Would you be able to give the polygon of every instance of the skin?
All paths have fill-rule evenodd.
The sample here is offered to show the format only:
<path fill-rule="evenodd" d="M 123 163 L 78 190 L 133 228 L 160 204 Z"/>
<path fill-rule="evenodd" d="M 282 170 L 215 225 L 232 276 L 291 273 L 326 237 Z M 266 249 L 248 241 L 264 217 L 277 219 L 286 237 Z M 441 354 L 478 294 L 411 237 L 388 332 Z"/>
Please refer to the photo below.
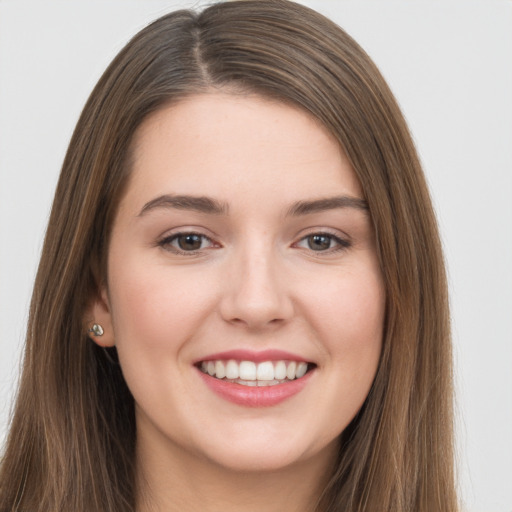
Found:
<path fill-rule="evenodd" d="M 265 511 L 311 511 L 333 467 L 339 436 L 363 404 L 375 376 L 381 350 L 385 296 L 369 211 L 356 205 L 331 207 L 293 215 L 289 208 L 300 202 L 336 197 L 364 198 L 358 179 L 335 139 L 306 112 L 258 97 L 215 92 L 192 97 L 161 110 L 146 119 L 135 135 L 132 176 L 114 222 L 108 256 L 108 280 L 91 307 L 90 316 L 104 327 L 105 335 L 94 340 L 101 345 L 117 347 L 123 372 L 136 403 L 138 473 L 141 510 Z M 301 356 L 315 367 L 301 392 L 272 407 L 246 407 L 223 399 L 206 386 L 194 363 L 210 354 L 235 349 L 262 350 L 279 348 Z M 207 213 L 154 201 L 165 194 L 210 197 L 226 210 L 221 213 Z M 176 233 L 201 234 L 199 251 L 180 251 Z M 326 247 L 312 249 L 308 235 L 323 234 Z"/>

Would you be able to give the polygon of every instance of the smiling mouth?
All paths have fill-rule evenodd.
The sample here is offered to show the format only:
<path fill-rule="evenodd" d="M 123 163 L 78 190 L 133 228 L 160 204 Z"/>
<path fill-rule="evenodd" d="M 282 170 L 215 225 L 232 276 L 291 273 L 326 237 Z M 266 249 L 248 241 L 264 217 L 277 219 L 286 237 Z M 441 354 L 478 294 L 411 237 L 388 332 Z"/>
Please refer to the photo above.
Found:
<path fill-rule="evenodd" d="M 244 386 L 257 387 L 273 386 L 289 382 L 300 379 L 316 366 L 312 363 L 308 363 L 301 361 L 290 361 L 286 360 L 272 361 L 264 361 L 257 363 L 245 360 L 239 361 L 231 359 L 229 360 L 215 360 L 201 361 L 197 366 L 203 373 L 222 381 L 239 384 Z"/>

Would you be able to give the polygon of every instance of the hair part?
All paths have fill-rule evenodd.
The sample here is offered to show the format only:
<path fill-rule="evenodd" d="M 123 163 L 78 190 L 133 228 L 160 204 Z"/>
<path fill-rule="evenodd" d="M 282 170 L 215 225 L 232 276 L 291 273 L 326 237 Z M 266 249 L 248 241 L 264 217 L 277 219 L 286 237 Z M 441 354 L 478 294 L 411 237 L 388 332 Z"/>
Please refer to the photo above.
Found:
<path fill-rule="evenodd" d="M 192 95 L 218 90 L 254 94 L 303 109 L 321 122 L 340 143 L 360 181 L 375 229 L 379 257 L 386 290 L 386 319 L 381 360 L 371 392 L 359 413 L 342 435 L 338 466 L 318 505 L 319 512 L 362 511 L 425 512 L 457 509 L 453 464 L 452 417 L 452 376 L 446 279 L 436 221 L 422 170 L 403 116 L 381 74 L 363 50 L 335 24 L 314 11 L 285 0 L 244 0 L 212 5 L 200 13 L 180 10 L 158 19 L 134 37 L 107 68 L 84 107 L 70 143 L 56 191 L 31 304 L 22 377 L 0 476 L 0 510 L 126 512 L 135 510 L 135 425 L 134 404 L 113 351 L 104 350 L 89 341 L 84 324 L 87 306 L 108 274 L 106 259 L 113 220 L 130 175 L 131 143 L 138 126 L 153 112 Z"/>

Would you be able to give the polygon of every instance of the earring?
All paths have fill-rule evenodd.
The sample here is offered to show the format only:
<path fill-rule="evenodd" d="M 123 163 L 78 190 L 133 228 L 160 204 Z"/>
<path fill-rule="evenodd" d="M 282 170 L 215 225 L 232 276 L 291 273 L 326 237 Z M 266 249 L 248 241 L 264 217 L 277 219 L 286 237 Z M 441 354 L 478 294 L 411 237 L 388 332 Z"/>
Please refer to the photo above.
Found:
<path fill-rule="evenodd" d="M 88 331 L 88 332 L 93 334 L 93 336 L 101 337 L 104 333 L 103 327 L 99 324 L 93 324 L 93 325 Z"/>

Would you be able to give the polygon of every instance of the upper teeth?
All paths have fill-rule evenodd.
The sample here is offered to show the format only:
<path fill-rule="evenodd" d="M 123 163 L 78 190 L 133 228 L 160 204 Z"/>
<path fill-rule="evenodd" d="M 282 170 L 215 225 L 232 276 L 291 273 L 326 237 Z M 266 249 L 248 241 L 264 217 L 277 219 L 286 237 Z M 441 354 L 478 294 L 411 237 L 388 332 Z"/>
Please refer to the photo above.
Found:
<path fill-rule="evenodd" d="M 252 381 L 269 381 L 300 378 L 304 376 L 307 370 L 307 363 L 303 362 L 287 361 L 268 361 L 257 363 L 250 361 L 242 361 L 230 360 L 226 361 L 220 360 L 211 360 L 201 362 L 201 370 L 206 373 L 217 378 L 221 379 L 225 378 L 230 380 L 237 379 Z"/>

